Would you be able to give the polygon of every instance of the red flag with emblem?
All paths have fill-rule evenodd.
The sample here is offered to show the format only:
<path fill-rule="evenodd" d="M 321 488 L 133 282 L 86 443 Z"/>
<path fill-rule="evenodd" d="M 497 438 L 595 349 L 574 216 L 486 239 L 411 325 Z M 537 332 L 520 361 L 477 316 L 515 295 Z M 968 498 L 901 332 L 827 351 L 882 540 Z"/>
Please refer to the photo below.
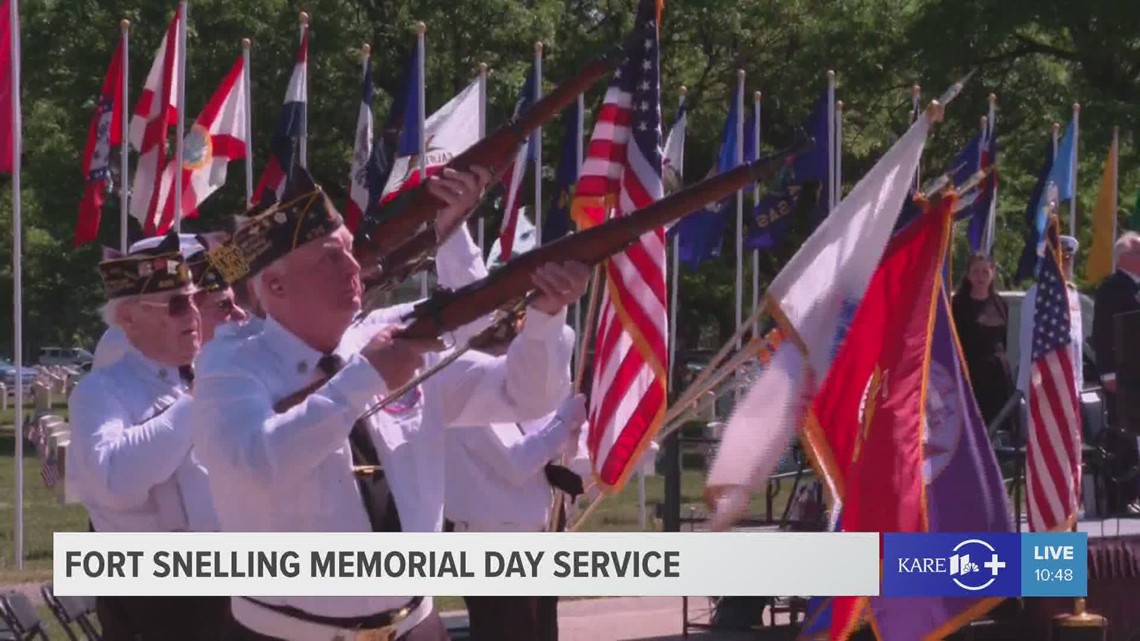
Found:
<path fill-rule="evenodd" d="M 196 218 L 199 205 L 226 182 L 228 162 L 245 158 L 246 142 L 248 135 L 246 124 L 245 66 L 240 56 L 186 136 L 184 144 L 184 161 L 181 173 L 182 184 L 182 218 Z M 171 193 L 174 186 L 175 160 L 166 166 L 160 194 L 161 214 L 158 234 L 165 234 L 171 227 L 175 219 L 175 209 Z"/>
<path fill-rule="evenodd" d="M 122 142 L 121 114 L 123 107 L 119 98 L 122 92 L 122 54 L 127 41 L 123 38 L 116 50 L 105 78 L 100 97 L 90 124 L 87 143 L 84 154 L 82 167 L 86 185 L 80 204 L 79 215 L 74 235 L 74 244 L 76 248 L 86 243 L 95 241 L 98 235 L 102 209 L 107 191 L 111 188 L 110 165 L 112 147 Z"/>

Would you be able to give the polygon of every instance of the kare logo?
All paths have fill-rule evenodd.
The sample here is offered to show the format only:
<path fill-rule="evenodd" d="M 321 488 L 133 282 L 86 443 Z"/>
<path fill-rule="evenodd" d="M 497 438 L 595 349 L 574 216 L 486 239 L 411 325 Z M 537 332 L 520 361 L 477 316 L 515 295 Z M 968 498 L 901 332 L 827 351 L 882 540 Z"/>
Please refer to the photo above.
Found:
<path fill-rule="evenodd" d="M 997 533 L 989 534 L 970 534 L 928 533 L 902 534 L 886 533 L 884 537 L 884 578 L 883 592 L 885 596 L 1016 596 L 1020 583 L 1019 569 L 1020 547 L 1016 534 Z"/>

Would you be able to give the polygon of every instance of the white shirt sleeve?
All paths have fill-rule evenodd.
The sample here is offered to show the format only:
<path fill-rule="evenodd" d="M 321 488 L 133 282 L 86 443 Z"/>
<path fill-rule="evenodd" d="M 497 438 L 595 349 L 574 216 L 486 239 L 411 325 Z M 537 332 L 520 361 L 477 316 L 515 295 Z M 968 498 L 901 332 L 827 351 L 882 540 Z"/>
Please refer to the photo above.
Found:
<path fill-rule="evenodd" d="M 73 391 L 69 399 L 69 414 L 72 426 L 70 449 L 84 461 L 84 469 L 90 470 L 95 478 L 85 479 L 113 497 L 129 502 L 143 500 L 152 487 L 169 478 L 185 458 L 190 449 L 192 440 L 187 411 L 190 405 L 188 396 L 179 399 L 158 415 L 137 425 L 127 423 L 128 410 L 104 377 L 89 374 Z"/>
<path fill-rule="evenodd" d="M 344 445 L 353 425 L 375 396 L 386 394 L 386 387 L 380 374 L 360 354 L 353 354 L 338 373 L 299 404 L 280 414 L 274 411 L 271 394 L 264 384 L 240 369 L 219 367 L 219 372 L 199 371 L 195 383 L 194 422 L 198 445 L 196 452 L 206 468 L 221 464 L 245 474 L 254 482 L 268 484 L 287 482 L 292 478 L 304 478 L 328 456 Z"/>
<path fill-rule="evenodd" d="M 574 332 L 565 323 L 565 308 L 556 315 L 548 315 L 532 307 L 528 311 L 524 327 L 510 345 L 506 356 L 496 357 L 471 350 L 428 380 L 437 385 L 443 408 L 443 419 L 447 426 L 476 426 L 538 419 L 557 408 L 569 393 L 571 377 L 569 363 L 574 344 Z"/>
<path fill-rule="evenodd" d="M 555 416 L 551 421 L 540 430 L 524 434 L 520 432 L 517 437 L 505 438 L 496 431 L 517 428 L 504 424 L 481 430 L 461 430 L 455 437 L 462 438 L 464 445 L 469 452 L 484 463 L 486 468 L 503 477 L 518 488 L 533 482 L 534 477 L 547 463 L 551 461 L 566 442 L 570 428 Z"/>
<path fill-rule="evenodd" d="M 482 252 L 472 238 L 465 223 L 441 245 L 437 253 L 435 266 L 439 285 L 452 290 L 460 288 L 483 279 L 489 274 L 482 257 Z M 453 335 L 457 345 L 463 345 L 473 336 L 489 326 L 494 317 L 494 313 L 483 316 L 456 330 Z"/>

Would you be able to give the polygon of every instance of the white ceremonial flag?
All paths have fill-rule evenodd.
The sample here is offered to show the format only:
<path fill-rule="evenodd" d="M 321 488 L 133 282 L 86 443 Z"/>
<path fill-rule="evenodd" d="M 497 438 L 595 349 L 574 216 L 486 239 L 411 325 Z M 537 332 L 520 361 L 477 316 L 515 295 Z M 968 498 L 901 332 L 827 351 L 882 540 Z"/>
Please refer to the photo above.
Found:
<path fill-rule="evenodd" d="M 930 113 L 924 113 L 825 219 L 770 285 L 765 300 L 768 311 L 778 320 L 785 339 L 767 367 L 731 416 L 707 480 L 708 489 L 718 500 L 712 522 L 713 529 L 724 529 L 737 519 L 747 507 L 750 490 L 769 477 L 786 450 L 819 383 L 823 380 L 884 252 L 910 187 L 923 151 L 930 123 Z"/>

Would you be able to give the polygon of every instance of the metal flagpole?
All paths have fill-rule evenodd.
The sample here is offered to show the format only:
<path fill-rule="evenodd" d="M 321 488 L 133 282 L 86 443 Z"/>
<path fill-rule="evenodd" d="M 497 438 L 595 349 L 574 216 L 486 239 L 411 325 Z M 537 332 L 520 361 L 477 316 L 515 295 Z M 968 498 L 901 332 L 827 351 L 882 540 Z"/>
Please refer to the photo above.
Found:
<path fill-rule="evenodd" d="M 1076 237 L 1077 195 L 1078 191 L 1078 162 L 1079 122 L 1080 103 L 1074 103 L 1072 107 L 1073 113 L 1073 135 L 1071 168 L 1072 196 L 1070 200 L 1070 217 L 1069 224 L 1070 236 Z"/>
<path fill-rule="evenodd" d="M 1052 136 L 1053 146 L 1053 158 L 1055 162 L 1058 150 L 1060 131 L 1061 126 L 1060 123 L 1055 122 L 1053 125 L 1053 132 Z"/>
<path fill-rule="evenodd" d="M 129 101 L 129 35 L 130 21 L 124 18 L 121 22 L 122 41 L 121 70 L 122 77 L 121 100 L 121 122 L 120 169 L 120 251 L 125 254 L 128 249 L 128 231 L 129 203 L 128 199 L 129 155 L 129 122 L 130 116 Z"/>
<path fill-rule="evenodd" d="M 992 257 L 996 234 L 996 228 L 997 186 L 995 181 L 990 201 L 985 231 L 983 235 L 983 243 L 984 251 Z M 996 131 L 996 94 L 990 93 L 988 97 L 989 108 L 988 108 L 986 141 L 988 148 Z M 991 157 L 990 162 L 994 163 L 995 159 Z M 997 180 L 991 176 L 990 180 Z"/>
<path fill-rule="evenodd" d="M 584 129 L 584 98 L 583 94 L 579 94 L 577 100 L 577 123 L 576 123 L 578 135 L 576 139 L 576 175 L 580 175 L 581 168 L 584 161 L 583 133 Z M 580 341 L 583 340 L 582 333 L 581 305 L 579 300 L 574 303 L 574 327 L 576 340 Z M 574 356 L 579 352 L 575 349 Z"/>
<path fill-rule="evenodd" d="M 422 21 L 416 23 L 415 28 L 417 35 L 417 49 L 419 86 L 415 89 L 419 93 L 418 107 L 419 111 L 416 115 L 418 120 L 417 125 L 419 129 L 419 173 L 421 184 L 426 183 L 427 178 L 426 173 L 426 88 L 425 65 L 425 40 L 426 24 Z M 421 295 L 424 299 L 428 296 L 428 276 L 426 271 L 420 271 Z"/>
<path fill-rule="evenodd" d="M 246 131 L 245 154 L 245 175 L 246 201 L 247 205 L 252 204 L 253 192 L 253 143 L 251 77 L 251 39 L 243 38 L 241 42 L 243 50 L 243 62 L 244 68 L 243 89 L 245 96 L 245 127 Z"/>
<path fill-rule="evenodd" d="M 1118 200 L 1119 194 L 1118 177 L 1119 155 L 1119 126 L 1114 126 L 1113 134 L 1112 147 L 1113 166 L 1112 189 L 1112 210 L 1113 232 L 1112 237 L 1114 246 L 1117 239 L 1118 229 Z M 1116 253 L 1114 250 L 1112 261 L 1112 271 L 1116 272 Z"/>
<path fill-rule="evenodd" d="M 480 63 L 478 72 L 479 80 L 478 90 L 479 94 L 479 140 L 483 139 L 486 135 L 487 88 L 487 84 L 488 65 L 485 63 Z M 485 222 L 484 217 L 480 216 L 477 221 L 477 242 L 482 255 L 485 251 Z"/>
<path fill-rule="evenodd" d="M 182 171 L 184 160 L 184 146 L 186 102 L 185 97 L 186 75 L 186 36 L 188 12 L 188 3 L 184 0 L 181 4 L 181 17 L 178 30 L 178 74 L 177 101 L 178 119 L 176 139 L 176 161 L 173 176 L 174 185 L 175 231 L 180 233 L 183 211 L 182 190 Z"/>
<path fill-rule="evenodd" d="M 909 117 L 910 124 L 913 124 L 920 112 L 921 86 L 915 83 L 912 87 L 912 108 Z M 921 158 L 916 172 L 914 189 L 916 194 L 921 191 Z"/>
<path fill-rule="evenodd" d="M 828 164 L 828 178 L 829 190 L 827 196 L 828 214 L 835 208 L 834 191 L 835 176 L 836 172 L 834 148 L 835 132 L 835 115 L 834 111 L 835 101 L 836 75 L 833 70 L 827 70 L 828 94 L 827 100 L 828 110 L 828 139 L 829 143 Z"/>
<path fill-rule="evenodd" d="M 743 320 L 743 189 L 736 192 L 736 263 L 735 304 L 736 320 L 735 327 L 739 328 Z M 734 165 L 739 166 L 743 164 L 743 150 L 744 138 L 743 123 L 745 71 L 741 68 L 738 72 L 738 83 L 735 110 L 736 116 L 735 161 Z"/>
<path fill-rule="evenodd" d="M 754 96 L 754 123 L 753 138 L 755 159 L 760 157 L 761 134 L 762 96 L 761 91 L 755 91 Z M 759 250 L 753 250 L 752 255 L 752 296 L 753 310 L 760 304 Z M 753 203 L 754 207 L 759 204 L 761 197 L 760 183 L 755 183 L 753 190 Z M 754 324 L 754 334 L 758 333 L 758 324 Z"/>
<path fill-rule="evenodd" d="M 15 447 L 16 487 L 14 544 L 17 570 L 22 570 L 24 566 L 24 461 L 23 453 L 24 436 L 23 354 L 22 299 L 22 239 L 21 184 L 22 125 L 20 94 L 20 30 L 18 0 L 10 0 L 10 32 L 12 129 L 11 134 L 12 152 L 13 261 L 14 330 L 15 392 Z"/>
<path fill-rule="evenodd" d="M 834 196 L 834 201 L 836 205 L 842 200 L 842 140 L 843 136 L 842 131 L 843 101 L 836 101 L 835 144 L 835 179 L 833 188 Z"/>
<path fill-rule="evenodd" d="M 534 144 L 534 189 L 535 193 L 534 210 L 534 221 L 536 232 L 536 243 L 540 246 L 542 242 L 542 127 L 537 127 L 531 137 Z M 542 83 L 543 73 L 542 66 L 544 44 L 540 41 L 534 44 L 534 67 L 535 81 L 533 89 L 533 104 L 537 103 L 542 97 Z"/>
<path fill-rule="evenodd" d="M 673 234 L 671 241 L 672 250 L 670 276 L 671 286 L 669 312 L 669 363 L 668 386 L 670 394 L 675 390 L 676 378 L 677 318 L 679 303 L 679 238 L 678 234 Z M 687 95 L 687 87 L 681 85 L 678 113 L 683 109 Z M 678 181 L 683 185 L 683 169 Z"/>
<path fill-rule="evenodd" d="M 299 142 L 299 163 L 301 167 L 307 168 L 307 150 L 308 120 L 308 59 L 306 56 L 306 60 L 302 70 L 302 84 L 304 92 L 304 97 L 302 111 L 302 115 L 301 132 Z M 309 28 L 310 20 L 310 15 L 306 12 L 300 12 L 300 35 L 299 42 L 303 42 Z"/>

